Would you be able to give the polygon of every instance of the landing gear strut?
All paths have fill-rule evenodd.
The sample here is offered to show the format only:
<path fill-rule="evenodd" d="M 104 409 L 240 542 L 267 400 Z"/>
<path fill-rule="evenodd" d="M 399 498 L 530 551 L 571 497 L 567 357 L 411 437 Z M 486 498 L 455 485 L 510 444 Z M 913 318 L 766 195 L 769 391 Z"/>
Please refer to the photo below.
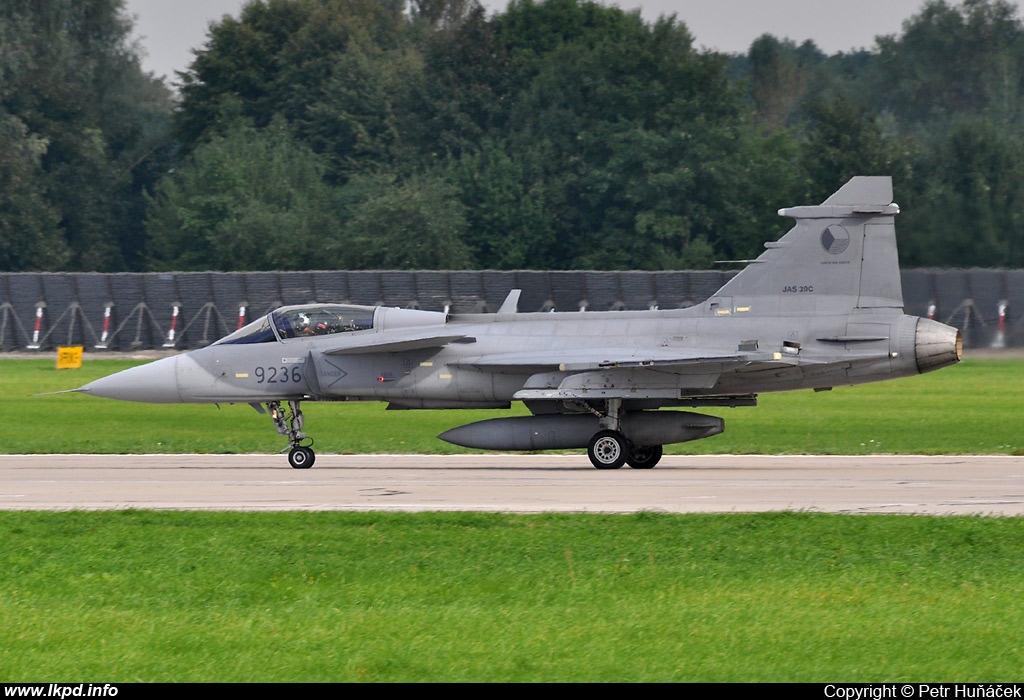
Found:
<path fill-rule="evenodd" d="M 617 469 L 626 464 L 635 469 L 651 469 L 660 461 L 663 454 L 662 445 L 634 445 L 621 433 L 621 399 L 610 399 L 607 403 L 607 412 L 603 414 L 597 413 L 601 418 L 600 424 L 602 429 L 591 438 L 588 448 L 588 456 L 594 467 L 601 469 Z"/>
<path fill-rule="evenodd" d="M 279 401 L 267 402 L 267 407 L 276 429 L 279 434 L 287 437 L 290 445 L 288 459 L 291 466 L 296 469 L 307 469 L 313 466 L 315 459 L 315 454 L 311 448 L 312 440 L 302 430 L 304 418 L 299 406 L 299 401 L 288 401 L 288 412 L 283 410 Z M 310 441 L 305 445 L 301 444 L 305 440 Z"/>

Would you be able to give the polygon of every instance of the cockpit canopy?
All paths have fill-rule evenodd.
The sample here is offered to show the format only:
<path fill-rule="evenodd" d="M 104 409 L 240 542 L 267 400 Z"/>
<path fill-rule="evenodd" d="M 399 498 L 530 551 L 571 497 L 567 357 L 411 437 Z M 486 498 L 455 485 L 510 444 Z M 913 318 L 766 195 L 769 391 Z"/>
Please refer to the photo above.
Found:
<path fill-rule="evenodd" d="M 251 344 L 358 331 L 373 330 L 375 307 L 334 304 L 311 304 L 308 305 L 281 307 L 241 328 L 220 340 L 215 344 Z"/>
<path fill-rule="evenodd" d="M 274 326 L 282 339 L 367 330 L 373 329 L 374 308 L 344 305 L 327 304 L 279 308 L 270 314 Z"/>

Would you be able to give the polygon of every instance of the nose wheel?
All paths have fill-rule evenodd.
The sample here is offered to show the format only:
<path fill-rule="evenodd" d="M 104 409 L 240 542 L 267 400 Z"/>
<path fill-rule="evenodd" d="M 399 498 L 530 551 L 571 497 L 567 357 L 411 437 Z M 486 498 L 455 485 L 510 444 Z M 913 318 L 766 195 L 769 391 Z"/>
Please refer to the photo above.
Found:
<path fill-rule="evenodd" d="M 311 448 L 302 446 L 298 446 L 291 449 L 288 456 L 289 464 L 296 469 L 307 469 L 313 466 L 315 459 L 315 454 Z"/>
<path fill-rule="evenodd" d="M 288 438 L 290 446 L 288 457 L 289 463 L 294 469 L 307 469 L 313 466 L 315 459 L 315 454 L 311 447 L 312 439 L 302 431 L 304 417 L 299 405 L 299 401 L 288 401 L 288 410 L 282 409 L 280 401 L 267 402 L 267 407 L 272 420 L 278 433 Z M 308 444 L 301 443 L 308 440 Z"/>

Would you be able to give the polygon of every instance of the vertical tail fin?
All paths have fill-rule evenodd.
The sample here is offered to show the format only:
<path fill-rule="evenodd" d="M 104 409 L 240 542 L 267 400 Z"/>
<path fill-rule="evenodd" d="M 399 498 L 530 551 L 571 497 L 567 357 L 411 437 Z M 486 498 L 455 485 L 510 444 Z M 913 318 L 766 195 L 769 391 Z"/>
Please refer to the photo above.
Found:
<path fill-rule="evenodd" d="M 780 209 L 778 214 L 796 219 L 796 225 L 778 241 L 764 244 L 767 250 L 719 290 L 713 299 L 731 298 L 732 304 L 749 306 L 751 313 L 843 313 L 856 308 L 902 308 L 903 300 L 895 237 L 894 217 L 900 209 L 892 200 L 891 178 L 859 176 L 853 178 L 820 205 Z"/>

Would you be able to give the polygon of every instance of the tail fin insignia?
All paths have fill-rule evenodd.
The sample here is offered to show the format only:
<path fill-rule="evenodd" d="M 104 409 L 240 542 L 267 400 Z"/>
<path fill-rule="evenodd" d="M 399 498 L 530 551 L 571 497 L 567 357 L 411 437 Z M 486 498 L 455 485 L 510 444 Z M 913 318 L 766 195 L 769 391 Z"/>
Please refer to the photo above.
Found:
<path fill-rule="evenodd" d="M 894 217 L 900 209 L 892 200 L 891 177 L 858 176 L 853 178 L 820 205 L 791 207 L 779 210 L 779 214 L 796 220 L 794 227 L 777 242 L 766 243 L 766 250 L 745 269 L 726 284 L 712 299 L 730 299 L 732 305 L 750 306 L 751 313 L 771 315 L 848 313 L 856 308 L 903 308 L 903 300 L 895 237 Z"/>

